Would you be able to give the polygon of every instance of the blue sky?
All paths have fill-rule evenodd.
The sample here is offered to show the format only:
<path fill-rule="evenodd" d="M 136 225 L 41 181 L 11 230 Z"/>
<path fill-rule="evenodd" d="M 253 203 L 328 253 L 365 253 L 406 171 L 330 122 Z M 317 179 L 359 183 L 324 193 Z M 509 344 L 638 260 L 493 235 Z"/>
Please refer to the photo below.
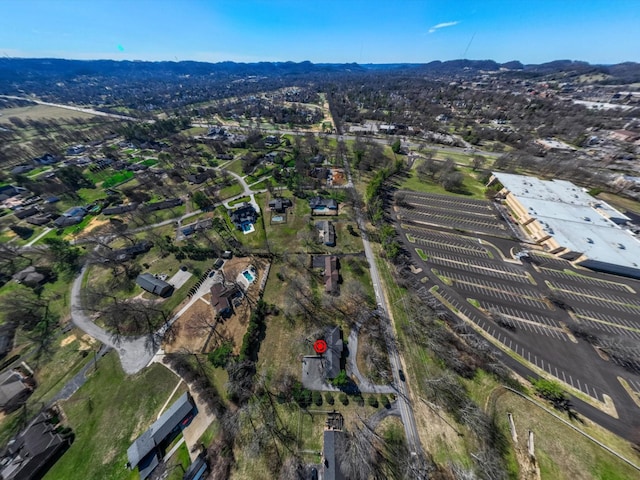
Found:
<path fill-rule="evenodd" d="M 559 59 L 585 60 L 594 63 L 615 63 L 625 61 L 640 61 L 640 0 L 366 0 L 0 0 L 0 55 L 14 57 L 47 57 L 89 59 L 236 61 L 290 61 L 379 63 L 424 62 L 462 58 L 491 59 L 502 62 L 516 59 L 526 63 L 537 63 Z"/>

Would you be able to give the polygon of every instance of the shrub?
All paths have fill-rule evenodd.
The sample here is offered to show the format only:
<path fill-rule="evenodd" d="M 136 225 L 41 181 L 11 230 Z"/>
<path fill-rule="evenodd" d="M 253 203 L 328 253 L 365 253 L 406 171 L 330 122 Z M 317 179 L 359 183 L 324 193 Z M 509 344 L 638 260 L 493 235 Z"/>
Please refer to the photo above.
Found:
<path fill-rule="evenodd" d="M 383 408 L 389 409 L 391 406 L 390 402 L 387 396 L 383 395 L 380 395 L 380 403 L 385 407 Z"/>
<path fill-rule="evenodd" d="M 327 392 L 325 395 L 325 401 L 326 401 L 328 405 L 334 405 L 335 401 L 334 397 L 333 396 L 330 392 Z"/>
<path fill-rule="evenodd" d="M 343 392 L 339 394 L 339 399 L 341 403 L 345 406 L 347 406 L 349 403 L 349 399 L 345 392 Z"/>
<path fill-rule="evenodd" d="M 346 386 L 349 382 L 349 378 L 347 375 L 345 370 L 341 370 L 339 374 L 331 381 L 332 385 L 338 387 L 338 388 Z"/>
<path fill-rule="evenodd" d="M 360 406 L 364 406 L 365 402 L 363 397 L 359 394 L 355 396 L 355 400 L 359 407 Z"/>
<path fill-rule="evenodd" d="M 367 400 L 368 405 L 374 408 L 378 408 L 379 404 L 377 399 L 376 397 L 372 395 L 373 396 L 369 396 Z"/>
<path fill-rule="evenodd" d="M 217 368 L 221 367 L 225 367 L 231 355 L 233 349 L 233 345 L 231 341 L 225 341 L 218 347 L 212 351 L 208 355 L 208 359 L 213 366 Z"/>
<path fill-rule="evenodd" d="M 312 394 L 312 399 L 314 404 L 319 407 L 323 404 L 322 395 L 319 391 L 313 391 Z"/>

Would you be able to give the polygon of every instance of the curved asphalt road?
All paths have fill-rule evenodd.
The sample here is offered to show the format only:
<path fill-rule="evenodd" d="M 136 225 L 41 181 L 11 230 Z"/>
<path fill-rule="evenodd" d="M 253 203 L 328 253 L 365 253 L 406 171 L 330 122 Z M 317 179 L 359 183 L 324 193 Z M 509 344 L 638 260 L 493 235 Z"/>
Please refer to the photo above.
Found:
<path fill-rule="evenodd" d="M 141 370 L 149 364 L 155 353 L 157 347 L 157 343 L 152 335 L 148 335 L 136 337 L 124 337 L 116 338 L 111 334 L 95 324 L 86 314 L 82 309 L 81 294 L 82 285 L 86 269 L 86 264 L 72 284 L 70 301 L 71 307 L 71 317 L 74 324 L 83 331 L 101 342 L 117 351 L 121 360 L 123 370 L 128 374 L 136 373 Z"/>

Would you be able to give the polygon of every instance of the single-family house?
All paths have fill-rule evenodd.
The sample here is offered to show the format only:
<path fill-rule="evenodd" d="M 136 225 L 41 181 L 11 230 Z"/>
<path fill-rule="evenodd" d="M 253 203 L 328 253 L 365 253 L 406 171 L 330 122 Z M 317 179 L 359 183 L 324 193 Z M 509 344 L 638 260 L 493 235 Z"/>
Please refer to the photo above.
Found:
<path fill-rule="evenodd" d="M 149 273 L 144 273 L 137 276 L 136 282 L 140 287 L 149 292 L 159 296 L 166 297 L 170 296 L 173 292 L 173 286 L 166 282 L 156 277 Z"/>
<path fill-rule="evenodd" d="M 194 174 L 191 174 L 187 175 L 187 180 L 191 183 L 196 184 L 200 184 L 206 181 L 210 178 L 211 178 L 211 174 L 207 171 L 198 173 Z"/>
<path fill-rule="evenodd" d="M 17 186 L 9 185 L 4 186 L 0 187 L 0 201 L 16 196 L 20 194 L 28 192 L 27 188 Z"/>
<path fill-rule="evenodd" d="M 264 140 L 264 144 L 267 146 L 274 146 L 279 144 L 280 143 L 280 139 L 277 136 L 273 135 L 268 135 Z"/>
<path fill-rule="evenodd" d="M 43 411 L 36 416 L 26 428 L 10 441 L 0 462 L 0 479 L 5 480 L 29 480 L 42 478 L 68 448 L 71 444 L 71 438 L 67 435 L 62 435 L 56 431 L 56 427 L 53 423 L 53 417 L 47 412 Z"/>
<path fill-rule="evenodd" d="M 268 205 L 271 211 L 279 213 L 285 213 L 287 208 L 291 207 L 293 202 L 288 198 L 277 197 L 269 201 Z"/>
<path fill-rule="evenodd" d="M 31 165 L 22 164 L 24 165 L 19 165 L 11 169 L 10 172 L 11 175 L 19 175 L 27 173 L 35 168 Z"/>
<path fill-rule="evenodd" d="M 341 472 L 339 453 L 344 452 L 346 447 L 344 434 L 342 431 L 329 428 L 324 430 L 323 437 L 323 480 L 346 480 L 346 476 Z"/>
<path fill-rule="evenodd" d="M 137 438 L 127 450 L 128 462 L 127 466 L 132 470 L 138 468 L 141 480 L 148 478 L 159 464 L 163 457 L 165 450 L 176 437 L 190 422 L 197 413 L 197 408 L 190 394 L 186 392 L 174 403 L 152 424 L 150 428 Z"/>
<path fill-rule="evenodd" d="M 319 239 L 324 245 L 329 246 L 336 246 L 336 239 L 335 228 L 332 222 L 325 220 L 315 223 L 319 235 Z"/>
<path fill-rule="evenodd" d="M 80 223 L 87 214 L 87 210 L 83 207 L 79 206 L 74 206 L 76 207 L 72 207 L 62 214 L 59 218 L 54 221 L 54 223 L 57 227 L 62 228 Z"/>
<path fill-rule="evenodd" d="M 197 457 L 185 472 L 183 476 L 183 480 L 202 480 L 206 478 L 209 471 L 209 468 L 203 452 Z"/>
<path fill-rule="evenodd" d="M 183 200 L 180 198 L 174 198 L 158 202 L 147 204 L 142 205 L 141 209 L 146 213 L 166 209 L 173 208 L 183 204 Z"/>
<path fill-rule="evenodd" d="M 72 155 L 78 155 L 82 153 L 87 149 L 84 145 L 74 145 L 76 146 L 72 146 L 67 149 L 66 154 L 67 155 L 71 156 Z"/>
<path fill-rule="evenodd" d="M 337 214 L 338 210 L 338 203 L 333 199 L 328 199 L 317 196 L 310 199 L 309 204 L 313 214 L 328 214 L 333 215 Z"/>
<path fill-rule="evenodd" d="M 332 379 L 338 376 L 342 369 L 342 357 L 344 345 L 341 335 L 341 330 L 337 325 L 328 329 L 325 335 L 325 341 L 327 344 L 327 350 L 324 356 L 325 361 L 324 370 L 325 378 Z"/>
<path fill-rule="evenodd" d="M 328 293 L 332 295 L 338 295 L 339 291 L 339 269 L 338 260 L 336 256 L 328 256 L 323 259 L 325 260 L 324 275 L 325 293 Z"/>
<path fill-rule="evenodd" d="M 21 405 L 32 392 L 32 386 L 26 382 L 26 378 L 18 371 L 11 369 L 0 374 L 0 409 L 6 411 L 10 411 L 14 410 Z"/>
<path fill-rule="evenodd" d="M 50 222 L 52 218 L 48 215 L 34 215 L 34 216 L 27 217 L 26 222 L 33 225 L 41 226 L 46 224 Z"/>
<path fill-rule="evenodd" d="M 210 290 L 211 296 L 210 302 L 216 316 L 227 317 L 234 313 L 233 299 L 240 296 L 242 292 L 240 290 L 236 285 L 227 286 L 223 283 L 214 283 Z"/>
<path fill-rule="evenodd" d="M 195 233 L 201 231 L 207 230 L 211 228 L 213 224 L 213 219 L 210 218 L 208 219 L 199 220 L 193 223 L 187 225 L 181 228 L 182 235 L 189 236 Z"/>
<path fill-rule="evenodd" d="M 138 208 L 138 202 L 133 202 L 125 205 L 115 205 L 112 207 L 108 207 L 101 211 L 103 215 L 117 215 L 123 213 L 131 212 Z"/>
<path fill-rule="evenodd" d="M 34 287 L 40 284 L 46 280 L 46 276 L 42 273 L 38 272 L 34 266 L 29 266 L 12 276 L 12 277 L 16 282 L 24 284 L 29 286 Z"/>
<path fill-rule="evenodd" d="M 33 161 L 36 165 L 45 166 L 52 165 L 56 163 L 58 161 L 55 156 L 49 153 L 47 153 L 40 157 L 38 157 L 33 159 Z"/>
<path fill-rule="evenodd" d="M 32 206 L 28 208 L 24 208 L 16 209 L 13 214 L 16 218 L 20 219 L 24 219 L 34 215 L 40 212 L 41 211 L 37 208 L 38 207 Z"/>
<path fill-rule="evenodd" d="M 256 222 L 258 214 L 252 204 L 247 202 L 243 202 L 239 207 L 233 210 L 228 211 L 230 218 L 233 224 L 240 230 L 244 230 L 247 226 Z"/>

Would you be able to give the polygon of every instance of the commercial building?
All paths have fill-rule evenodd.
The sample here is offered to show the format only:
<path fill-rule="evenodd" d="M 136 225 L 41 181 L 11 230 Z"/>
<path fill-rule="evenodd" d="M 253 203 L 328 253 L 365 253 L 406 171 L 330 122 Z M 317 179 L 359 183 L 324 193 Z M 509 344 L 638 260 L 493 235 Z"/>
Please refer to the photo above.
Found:
<path fill-rule="evenodd" d="M 533 240 L 548 252 L 590 269 L 632 277 L 640 278 L 640 241 L 625 226 L 631 219 L 604 202 L 589 195 L 586 191 L 570 182 L 562 180 L 546 181 L 533 177 L 497 172 L 493 172 L 489 185 L 499 183 L 503 188 L 499 191 L 499 196 L 510 210 L 516 220 Z"/>

